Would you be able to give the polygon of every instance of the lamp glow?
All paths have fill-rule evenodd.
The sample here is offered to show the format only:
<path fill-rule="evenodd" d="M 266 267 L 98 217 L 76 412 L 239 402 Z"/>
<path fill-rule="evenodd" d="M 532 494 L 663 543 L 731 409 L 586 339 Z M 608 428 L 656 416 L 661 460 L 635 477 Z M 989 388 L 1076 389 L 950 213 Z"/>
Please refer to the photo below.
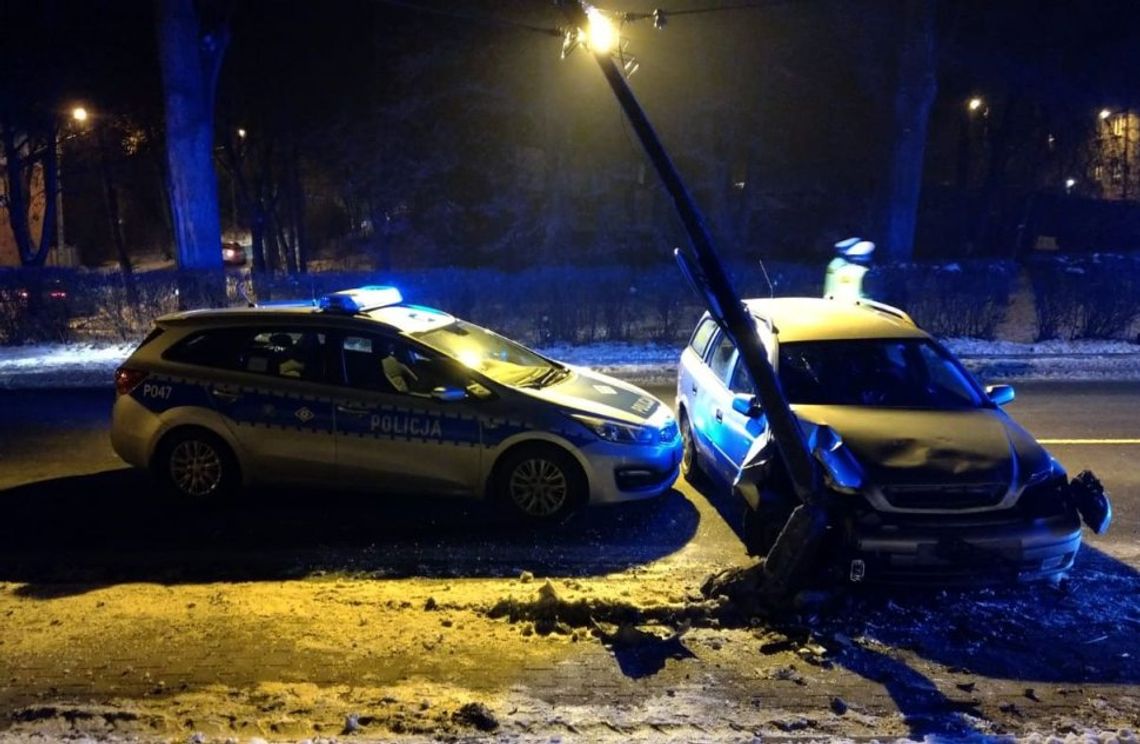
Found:
<path fill-rule="evenodd" d="M 1100 111 L 1098 116 L 1101 121 L 1107 120 L 1111 115 L 1112 112 L 1106 108 Z"/>
<path fill-rule="evenodd" d="M 597 9 L 589 6 L 586 11 L 589 24 L 587 31 L 587 42 L 591 51 L 595 53 L 608 53 L 617 45 L 618 33 L 610 19 Z"/>
<path fill-rule="evenodd" d="M 1076 184 L 1076 179 L 1069 177 L 1065 182 L 1065 186 L 1067 190 L 1071 190 Z"/>
<path fill-rule="evenodd" d="M 71 115 L 74 121 L 81 122 L 87 122 L 89 115 L 87 111 L 84 107 L 79 106 L 72 109 Z"/>
<path fill-rule="evenodd" d="M 457 359 L 465 366 L 472 369 L 479 369 L 483 366 L 484 358 L 483 354 L 476 350 L 463 350 L 456 355 Z"/>
<path fill-rule="evenodd" d="M 967 106 L 970 111 L 976 111 L 981 108 L 983 104 L 983 100 L 979 97 L 972 97 L 968 102 Z"/>

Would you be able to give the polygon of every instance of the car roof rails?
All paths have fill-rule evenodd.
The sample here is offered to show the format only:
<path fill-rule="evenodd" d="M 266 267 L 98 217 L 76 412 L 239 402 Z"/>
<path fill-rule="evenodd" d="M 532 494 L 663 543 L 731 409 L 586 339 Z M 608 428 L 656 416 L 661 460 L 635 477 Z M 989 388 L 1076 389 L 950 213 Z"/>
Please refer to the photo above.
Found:
<path fill-rule="evenodd" d="M 912 326 L 917 326 L 911 317 L 904 311 L 896 307 L 880 302 L 866 298 L 861 298 L 855 302 L 856 305 L 863 306 L 868 308 L 900 319 Z"/>

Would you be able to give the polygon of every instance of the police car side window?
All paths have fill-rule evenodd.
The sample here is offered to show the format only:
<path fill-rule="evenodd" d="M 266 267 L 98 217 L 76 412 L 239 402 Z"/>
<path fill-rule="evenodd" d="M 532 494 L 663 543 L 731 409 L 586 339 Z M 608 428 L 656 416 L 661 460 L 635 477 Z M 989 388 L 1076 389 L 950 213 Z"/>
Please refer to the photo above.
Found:
<path fill-rule="evenodd" d="M 749 373 L 745 365 L 738 354 L 731 382 L 729 386 L 733 393 L 755 395 L 756 391 L 755 386 Z"/>
<path fill-rule="evenodd" d="M 268 329 L 254 329 L 240 356 L 240 370 L 252 373 L 312 381 L 323 381 L 325 377 L 325 334 L 313 330 L 272 328 Z"/>
<path fill-rule="evenodd" d="M 175 345 L 164 353 L 163 357 L 170 361 L 207 367 L 233 370 L 240 368 L 240 357 L 251 333 L 251 329 L 226 328 L 203 331 L 192 335 Z"/>

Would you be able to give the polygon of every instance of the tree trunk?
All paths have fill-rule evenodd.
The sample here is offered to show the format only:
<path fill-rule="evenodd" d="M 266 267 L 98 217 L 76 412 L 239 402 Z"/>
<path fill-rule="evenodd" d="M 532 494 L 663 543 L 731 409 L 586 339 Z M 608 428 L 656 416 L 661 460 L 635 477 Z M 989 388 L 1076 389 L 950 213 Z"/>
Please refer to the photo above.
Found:
<path fill-rule="evenodd" d="M 0 136 L 7 174 L 7 209 L 10 225 L 22 265 L 26 267 L 39 267 L 44 265 L 49 251 L 57 242 L 58 227 L 56 194 L 58 190 L 58 154 L 54 145 L 54 137 L 50 138 L 40 157 L 45 198 L 42 228 L 38 243 L 33 239 L 29 217 L 32 205 L 31 188 L 35 168 L 34 145 L 30 140 L 25 145 L 17 145 L 14 128 L 8 122 L 0 122 Z"/>
<path fill-rule="evenodd" d="M 905 0 L 898 80 L 894 101 L 894 129 L 891 148 L 882 243 L 886 259 L 896 261 L 910 260 L 913 253 L 929 116 L 937 89 L 935 28 L 936 0 Z"/>
<path fill-rule="evenodd" d="M 224 299 L 221 248 L 221 232 L 213 148 L 213 131 L 216 82 L 225 48 L 225 34 L 203 34 L 193 0 L 159 0 L 158 37 L 166 107 L 166 142 L 171 195 L 171 211 L 180 270 L 194 273 L 198 291 L 206 290 L 203 272 L 211 272 L 217 275 L 217 292 L 206 292 L 218 301 Z"/>
<path fill-rule="evenodd" d="M 102 124 L 96 124 L 101 174 L 105 207 L 112 241 L 123 278 L 128 302 L 132 305 L 137 305 L 138 298 L 134 283 L 132 264 L 127 249 L 122 229 L 117 189 L 111 167 L 107 141 Z"/>

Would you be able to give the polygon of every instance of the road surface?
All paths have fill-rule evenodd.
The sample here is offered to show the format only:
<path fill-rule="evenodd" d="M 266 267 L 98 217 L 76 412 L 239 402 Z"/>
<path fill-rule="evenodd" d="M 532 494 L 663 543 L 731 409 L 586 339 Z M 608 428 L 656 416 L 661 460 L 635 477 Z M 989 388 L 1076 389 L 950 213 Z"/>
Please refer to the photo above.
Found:
<path fill-rule="evenodd" d="M 1073 472 L 1089 466 L 1103 479 L 1114 497 L 1117 519 L 1109 536 L 1089 537 L 1067 588 L 1035 587 L 964 592 L 861 593 L 847 599 L 840 612 L 762 621 L 701 597 L 700 584 L 715 571 L 750 564 L 734 530 L 736 506 L 681 482 L 660 501 L 594 510 L 562 529 L 535 534 L 520 531 L 480 505 L 423 498 L 380 499 L 331 493 L 255 493 L 233 507 L 192 508 L 158 499 L 146 474 L 124 468 L 107 444 L 108 391 L 0 392 L 0 702 L 0 736 L 59 735 L 297 739 L 353 733 L 392 738 L 476 735 L 482 726 L 526 740 L 678 741 L 797 737 L 1097 732 L 1140 728 L 1140 547 L 1140 474 L 1140 384 L 1022 384 L 1010 411 Z"/>

